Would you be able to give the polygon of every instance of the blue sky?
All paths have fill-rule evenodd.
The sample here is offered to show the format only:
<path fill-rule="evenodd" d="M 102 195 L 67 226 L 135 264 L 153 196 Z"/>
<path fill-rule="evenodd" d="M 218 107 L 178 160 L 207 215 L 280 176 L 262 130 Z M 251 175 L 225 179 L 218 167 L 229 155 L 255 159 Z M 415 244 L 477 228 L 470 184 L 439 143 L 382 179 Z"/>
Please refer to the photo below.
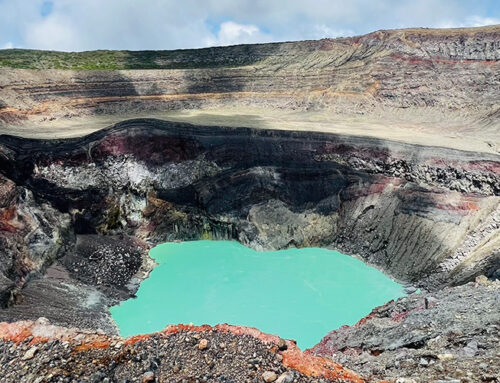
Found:
<path fill-rule="evenodd" d="M 188 48 L 246 43 L 314 39 L 362 34 L 381 29 L 416 27 L 458 27 L 500 24 L 500 0 L 181 0 L 0 0 L 0 49 L 13 47 L 73 51 L 100 49 L 165 49 Z"/>

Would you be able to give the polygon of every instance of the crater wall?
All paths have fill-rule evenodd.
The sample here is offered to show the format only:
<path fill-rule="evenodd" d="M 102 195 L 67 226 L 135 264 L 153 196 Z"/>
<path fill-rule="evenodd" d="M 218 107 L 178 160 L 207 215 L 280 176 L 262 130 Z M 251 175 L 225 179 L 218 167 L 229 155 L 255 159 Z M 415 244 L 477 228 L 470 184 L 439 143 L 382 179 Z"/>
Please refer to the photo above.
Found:
<path fill-rule="evenodd" d="M 0 135 L 0 163 L 3 199 L 0 239 L 6 251 L 2 253 L 3 291 L 19 287 L 52 264 L 56 258 L 72 277 L 118 300 L 134 289 L 126 284 L 144 267 L 142 256 L 148 246 L 165 241 L 207 238 L 237 240 L 255 249 L 281 249 L 289 247 L 322 246 L 337 248 L 377 266 L 398 280 L 430 289 L 467 282 L 478 275 L 499 276 L 499 223 L 500 163 L 497 156 L 340 135 L 240 128 L 207 127 L 156 120 L 129 120 L 82 138 L 59 140 L 33 140 Z M 88 243 L 97 243 L 97 238 L 110 238 L 107 242 L 89 247 Z"/>
<path fill-rule="evenodd" d="M 236 120 L 233 125 L 298 130 L 319 130 L 372 136 L 409 142 L 497 153 L 500 148 L 499 128 L 500 85 L 500 30 L 498 25 L 480 28 L 446 29 L 416 29 L 380 31 L 361 36 L 325 40 L 220 47 L 194 50 L 127 52 L 90 52 L 74 53 L 7 50 L 0 52 L 0 125 L 5 131 L 25 136 L 77 135 L 110 125 L 124 119 L 138 117 L 153 117 L 168 119 L 165 115 L 178 111 L 181 119 L 188 120 L 187 111 L 197 111 L 201 114 L 192 122 L 204 125 L 203 121 L 214 120 L 211 125 L 228 125 L 221 121 Z"/>

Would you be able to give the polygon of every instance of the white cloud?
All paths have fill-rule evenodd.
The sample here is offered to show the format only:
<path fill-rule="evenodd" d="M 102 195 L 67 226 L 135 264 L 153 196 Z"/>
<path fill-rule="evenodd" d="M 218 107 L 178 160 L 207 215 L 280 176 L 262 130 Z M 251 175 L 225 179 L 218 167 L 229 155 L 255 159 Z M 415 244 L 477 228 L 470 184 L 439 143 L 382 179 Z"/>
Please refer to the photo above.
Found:
<path fill-rule="evenodd" d="M 26 30 L 25 41 L 27 46 L 50 50 L 51 49 L 70 51 L 75 49 L 78 39 L 72 25 L 68 23 L 68 21 L 59 15 L 52 15 L 40 21 L 29 25 Z"/>
<path fill-rule="evenodd" d="M 486 17 L 476 16 L 472 16 L 467 19 L 468 26 L 476 27 L 490 25 L 495 25 L 500 24 L 500 18 Z"/>
<path fill-rule="evenodd" d="M 446 20 L 438 24 L 437 27 L 442 28 L 455 28 L 472 27 L 476 27 L 500 24 L 500 18 L 484 17 L 473 15 L 474 16 L 469 16 L 464 19 L 466 20 L 458 21 Z"/>
<path fill-rule="evenodd" d="M 50 15 L 42 16 L 43 0 L 0 0 L 0 44 L 10 41 L 15 46 L 62 50 L 119 49 L 170 49 L 259 42 L 300 40 L 363 34 L 380 29 L 411 27 L 475 26 L 500 23 L 500 4 L 494 0 L 376 0 L 272 0 L 140 0 L 52 0 L 53 6 Z"/>
<path fill-rule="evenodd" d="M 10 49 L 14 48 L 14 46 L 12 42 L 7 42 L 7 43 L 3 45 L 1 49 Z"/>
<path fill-rule="evenodd" d="M 331 38 L 340 37 L 351 36 L 355 34 L 355 32 L 349 29 L 336 29 L 323 24 L 319 25 L 315 25 L 314 28 L 314 37 L 312 37 L 316 39 L 327 38 Z"/>
<path fill-rule="evenodd" d="M 256 25 L 248 24 L 241 24 L 231 21 L 220 23 L 220 29 L 215 38 L 207 41 L 208 45 L 229 45 L 251 43 L 260 43 L 272 41 L 272 37 L 268 34 L 263 33 Z"/>

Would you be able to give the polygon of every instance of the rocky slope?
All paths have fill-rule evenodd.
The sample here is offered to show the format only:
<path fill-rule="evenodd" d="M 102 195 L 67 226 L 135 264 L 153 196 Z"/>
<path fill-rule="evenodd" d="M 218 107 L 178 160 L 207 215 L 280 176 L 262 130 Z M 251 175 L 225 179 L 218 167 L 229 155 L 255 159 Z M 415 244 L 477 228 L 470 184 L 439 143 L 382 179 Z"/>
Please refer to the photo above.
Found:
<path fill-rule="evenodd" d="M 500 367 L 500 317 L 498 307 L 500 300 L 500 281 L 489 282 L 483 277 L 460 287 L 450 288 L 431 294 L 415 294 L 377 308 L 368 316 L 352 327 L 345 326 L 328 334 L 317 346 L 310 350 L 311 354 L 329 357 L 358 372 L 371 380 L 406 377 L 405 382 L 431 382 L 436 381 L 459 382 L 498 382 Z"/>
<path fill-rule="evenodd" d="M 257 329 L 225 325 L 196 327 L 192 326 L 170 326 L 160 333 L 124 339 L 51 325 L 44 317 L 35 322 L 20 322 L 13 324 L 0 323 L 0 343 L 2 371 L 2 381 L 6 383 L 31 382 L 43 383 L 54 382 L 196 382 L 275 382 L 280 383 L 303 382 L 316 382 L 361 383 L 365 382 L 358 375 L 327 359 L 302 353 L 293 342 L 283 340 L 276 336 L 261 333 Z"/>

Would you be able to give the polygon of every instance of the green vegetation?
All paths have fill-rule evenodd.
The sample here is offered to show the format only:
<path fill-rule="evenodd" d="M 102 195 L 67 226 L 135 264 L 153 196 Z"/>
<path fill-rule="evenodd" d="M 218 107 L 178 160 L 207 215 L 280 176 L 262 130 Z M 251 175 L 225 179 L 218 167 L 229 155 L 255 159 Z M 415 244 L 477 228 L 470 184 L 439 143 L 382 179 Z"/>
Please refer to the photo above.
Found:
<path fill-rule="evenodd" d="M 165 51 L 116 51 L 106 50 L 79 52 L 63 52 L 17 49 L 10 49 L 0 50 L 0 67 L 28 69 L 59 69 L 82 70 L 110 70 L 133 69 L 176 69 L 199 68 L 236 67 L 255 63 L 265 58 L 277 48 L 276 44 L 268 44 L 264 45 L 243 45 L 227 47 L 219 47 L 199 49 Z"/>

